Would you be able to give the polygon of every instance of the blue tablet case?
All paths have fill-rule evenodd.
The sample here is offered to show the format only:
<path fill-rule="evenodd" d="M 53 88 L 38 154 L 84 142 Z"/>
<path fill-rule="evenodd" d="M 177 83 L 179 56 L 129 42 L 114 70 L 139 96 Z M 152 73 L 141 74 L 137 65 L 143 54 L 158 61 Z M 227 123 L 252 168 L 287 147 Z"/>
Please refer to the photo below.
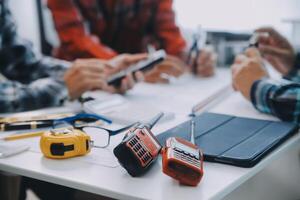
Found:
<path fill-rule="evenodd" d="M 262 158 L 276 147 L 298 131 L 298 125 L 293 123 L 252 119 L 219 114 L 211 113 L 205 113 L 195 118 L 195 142 L 203 151 L 205 160 L 207 161 L 223 163 L 243 167 L 251 167 L 258 163 Z M 172 137 L 180 137 L 190 141 L 190 121 L 187 121 L 159 135 L 158 134 L 158 139 L 163 146 L 167 138 Z"/>

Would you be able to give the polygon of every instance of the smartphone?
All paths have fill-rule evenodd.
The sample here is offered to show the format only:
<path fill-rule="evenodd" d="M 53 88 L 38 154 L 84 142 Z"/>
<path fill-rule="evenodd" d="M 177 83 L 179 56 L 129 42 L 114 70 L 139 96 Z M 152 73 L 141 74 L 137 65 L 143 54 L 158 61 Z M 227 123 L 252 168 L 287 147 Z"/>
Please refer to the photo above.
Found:
<path fill-rule="evenodd" d="M 157 64 L 163 61 L 166 57 L 166 52 L 163 50 L 159 50 L 155 52 L 151 54 L 150 54 L 148 58 L 137 63 L 124 70 L 121 71 L 111 76 L 107 81 L 108 85 L 120 86 L 122 80 L 126 75 L 139 71 L 146 71 L 151 69 Z"/>

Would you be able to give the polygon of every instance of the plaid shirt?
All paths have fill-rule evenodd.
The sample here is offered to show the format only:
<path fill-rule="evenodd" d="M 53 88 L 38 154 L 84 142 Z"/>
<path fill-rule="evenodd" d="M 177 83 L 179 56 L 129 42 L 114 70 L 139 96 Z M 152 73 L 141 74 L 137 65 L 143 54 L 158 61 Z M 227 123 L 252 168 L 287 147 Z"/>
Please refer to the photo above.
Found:
<path fill-rule="evenodd" d="M 298 54 L 296 64 L 294 68 L 289 75 L 280 80 L 273 80 L 266 78 L 256 81 L 253 85 L 251 89 L 251 100 L 256 109 L 260 111 L 265 113 L 272 114 L 285 121 L 292 121 L 300 124 L 300 57 Z"/>
<path fill-rule="evenodd" d="M 60 105 L 67 96 L 67 90 L 62 80 L 63 74 L 69 64 L 69 63 L 50 58 L 41 57 L 33 52 L 31 44 L 18 37 L 16 30 L 16 26 L 7 5 L 7 0 L 0 0 L 0 112 L 15 112 L 36 109 L 44 107 Z"/>
<path fill-rule="evenodd" d="M 53 17 L 56 29 L 60 38 L 61 46 L 55 51 L 55 55 L 59 58 L 70 60 L 78 58 L 88 58 L 92 57 L 104 59 L 109 59 L 121 53 L 138 53 L 147 51 L 147 44 L 151 44 L 157 48 L 164 48 L 168 54 L 177 56 L 181 55 L 185 47 L 185 41 L 178 28 L 175 23 L 175 15 L 172 8 L 173 0 L 47 0 L 48 6 L 52 12 Z"/>

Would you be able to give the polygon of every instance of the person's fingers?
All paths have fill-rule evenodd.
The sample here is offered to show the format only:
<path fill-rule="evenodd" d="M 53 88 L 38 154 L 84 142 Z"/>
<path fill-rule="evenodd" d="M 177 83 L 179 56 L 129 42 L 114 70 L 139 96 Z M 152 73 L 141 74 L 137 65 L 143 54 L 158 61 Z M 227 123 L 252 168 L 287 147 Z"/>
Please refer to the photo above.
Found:
<path fill-rule="evenodd" d="M 156 66 L 153 70 L 158 72 L 161 73 L 165 73 L 173 76 L 176 77 L 180 76 L 184 71 L 183 67 L 179 65 L 176 63 L 168 61 L 166 61 Z"/>
<path fill-rule="evenodd" d="M 149 56 L 148 55 L 147 53 L 143 53 L 139 54 L 128 55 L 124 58 L 124 62 L 127 64 L 132 64 L 145 59 Z"/>
<path fill-rule="evenodd" d="M 138 62 L 147 58 L 148 56 L 148 54 L 144 53 L 140 54 L 129 54 L 121 55 L 119 59 L 118 58 L 111 64 L 114 66 L 119 70 L 125 69 L 129 67 L 137 62 Z"/>
<path fill-rule="evenodd" d="M 95 72 L 90 70 L 87 70 L 87 68 L 83 68 L 80 70 L 76 70 L 67 74 L 66 73 L 65 79 L 67 78 L 79 82 L 75 84 L 77 84 L 83 80 L 88 79 L 97 80 L 101 80 L 105 81 L 107 77 L 107 74 L 99 72 Z"/>
<path fill-rule="evenodd" d="M 79 58 L 74 61 L 79 61 L 86 62 L 87 61 L 92 62 L 96 61 L 95 62 L 101 61 L 99 62 L 105 62 L 105 60 L 97 58 Z"/>
<path fill-rule="evenodd" d="M 273 56 L 269 55 L 265 55 L 264 57 L 272 66 L 276 68 L 277 66 L 277 58 L 276 60 Z"/>
<path fill-rule="evenodd" d="M 267 33 L 271 35 L 269 36 L 279 36 L 280 35 L 274 28 L 270 27 L 262 27 L 257 29 L 256 28 L 255 32 L 260 33 Z"/>
<path fill-rule="evenodd" d="M 278 57 L 284 57 L 289 55 L 291 53 L 288 50 L 284 49 L 271 46 L 265 45 L 259 45 L 259 50 L 262 54 L 264 56 L 266 55 L 270 55 Z"/>
<path fill-rule="evenodd" d="M 125 69 L 129 67 L 137 62 L 147 58 L 149 54 L 143 53 L 140 54 L 123 54 L 119 55 L 114 58 L 107 61 L 108 64 L 114 69 L 113 71 L 114 73 L 121 70 Z"/>
<path fill-rule="evenodd" d="M 74 86 L 74 90 L 78 91 L 81 95 L 84 92 L 93 90 L 102 89 L 105 84 L 106 83 L 101 80 L 97 79 L 87 79 L 83 80 L 79 83 L 78 84 L 75 88 Z M 73 85 L 77 83 L 75 81 L 75 83 Z"/>
<path fill-rule="evenodd" d="M 86 72 L 82 72 L 80 75 L 80 76 L 85 77 L 87 77 L 91 79 L 101 79 L 106 80 L 108 77 L 106 73 L 102 73 L 96 72 L 98 73 L 91 71 L 84 71 Z"/>
<path fill-rule="evenodd" d="M 206 50 L 202 50 L 198 58 L 198 60 L 196 60 L 196 74 L 201 76 L 204 77 L 208 77 L 214 75 L 215 68 L 216 62 L 216 57 L 217 57 L 215 53 L 214 53 L 212 49 L 204 49 Z"/>
<path fill-rule="evenodd" d="M 235 84 L 234 80 L 233 79 L 231 85 L 234 91 L 238 91 Z"/>
<path fill-rule="evenodd" d="M 276 70 L 283 74 L 287 74 L 289 70 L 289 68 L 288 68 L 281 63 L 283 62 L 280 62 L 280 60 L 273 56 L 267 55 L 266 54 L 265 58 Z"/>
<path fill-rule="evenodd" d="M 201 66 L 197 68 L 197 74 L 201 75 L 203 77 L 209 77 L 214 75 L 214 66 L 212 65 L 203 65 L 205 66 Z"/>
<path fill-rule="evenodd" d="M 138 71 L 134 73 L 135 80 L 138 82 L 143 82 L 145 78 L 143 73 L 140 71 Z"/>
<path fill-rule="evenodd" d="M 259 45 L 263 44 L 267 45 L 265 44 L 270 44 L 271 40 L 269 34 L 268 36 L 263 34 L 259 34 L 257 37 L 257 41 Z"/>
<path fill-rule="evenodd" d="M 104 64 L 105 66 L 106 61 L 98 59 L 76 59 L 74 62 L 75 65 L 86 66 L 93 65 L 93 66 L 97 65 L 95 66 L 101 66 L 101 68 Z"/>
<path fill-rule="evenodd" d="M 75 70 L 73 71 L 84 70 L 88 70 L 92 71 L 96 73 L 108 73 L 109 71 L 109 64 L 108 66 L 107 62 L 103 62 L 98 60 L 92 61 L 81 61 L 79 60 L 74 62 Z M 85 68 L 87 69 L 82 69 Z"/>
<path fill-rule="evenodd" d="M 151 73 L 147 73 L 145 76 L 145 81 L 151 83 L 169 83 L 169 80 L 166 78 L 162 76 L 161 77 L 161 73 L 157 71 L 152 71 Z"/>
<path fill-rule="evenodd" d="M 255 48 L 248 48 L 247 50 L 246 48 L 245 54 L 247 57 L 252 58 L 261 59 L 261 56 L 259 51 Z"/>
<path fill-rule="evenodd" d="M 168 55 L 163 63 L 171 63 L 176 64 L 177 67 L 183 71 L 184 71 L 185 68 L 187 68 L 187 66 L 185 62 L 177 57 Z"/>
<path fill-rule="evenodd" d="M 126 91 L 127 90 L 128 90 L 132 88 L 133 88 L 133 87 L 135 83 L 135 82 L 134 78 L 132 74 L 128 74 L 125 79 L 127 79 Z"/>
<path fill-rule="evenodd" d="M 108 86 L 104 88 L 107 91 L 111 93 L 117 93 L 124 94 L 125 92 L 133 87 L 135 82 L 132 75 L 130 74 L 128 75 L 124 78 L 121 81 L 121 85 L 118 87 Z"/>
<path fill-rule="evenodd" d="M 240 54 L 236 56 L 234 62 L 235 64 L 239 64 L 244 62 L 248 60 L 247 56 L 243 54 Z"/>
<path fill-rule="evenodd" d="M 169 76 L 178 77 L 183 74 L 186 67 L 185 68 L 185 63 L 183 62 L 179 59 L 173 56 L 167 56 L 166 60 L 159 64 L 155 66 L 155 68 L 145 74 L 145 81 L 148 82 L 154 83 L 158 82 L 163 83 L 168 83 L 169 81 L 170 80 L 166 77 Z"/>
<path fill-rule="evenodd" d="M 112 86 L 106 85 L 104 86 L 103 86 L 102 90 L 110 93 L 118 93 L 118 89 Z"/>
<path fill-rule="evenodd" d="M 201 51 L 200 55 L 199 56 L 197 61 L 196 62 L 197 65 L 202 65 L 206 63 L 207 61 L 211 59 L 212 54 L 209 52 L 205 51 Z"/>
<path fill-rule="evenodd" d="M 263 33 L 267 33 L 270 35 L 267 37 L 260 37 L 259 40 L 260 44 L 268 44 L 274 46 L 278 46 L 278 45 L 284 48 L 292 48 L 289 42 L 286 38 L 273 28 L 271 27 L 264 27 L 256 30 L 256 32 Z"/>
<path fill-rule="evenodd" d="M 241 64 L 233 64 L 231 67 L 232 76 L 235 77 L 238 72 L 243 68 L 243 65 Z"/>
<path fill-rule="evenodd" d="M 237 89 L 235 81 L 236 75 L 240 69 L 241 67 L 241 65 L 237 64 L 233 64 L 231 67 L 232 81 L 232 86 L 235 91 L 237 91 Z"/>
<path fill-rule="evenodd" d="M 128 90 L 128 81 L 127 77 L 121 80 L 121 85 L 118 89 L 117 87 L 117 92 L 123 94 Z"/>

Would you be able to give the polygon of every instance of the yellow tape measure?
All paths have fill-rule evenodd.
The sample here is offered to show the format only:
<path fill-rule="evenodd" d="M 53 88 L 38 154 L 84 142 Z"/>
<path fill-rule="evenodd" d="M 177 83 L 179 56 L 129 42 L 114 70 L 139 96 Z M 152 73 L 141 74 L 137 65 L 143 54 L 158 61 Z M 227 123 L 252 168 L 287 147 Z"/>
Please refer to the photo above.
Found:
<path fill-rule="evenodd" d="M 41 137 L 40 142 L 40 148 L 45 157 L 56 159 L 63 159 L 68 158 L 85 155 L 89 153 L 91 150 L 92 142 L 90 136 L 88 135 L 84 132 L 80 130 L 76 129 L 54 129 L 44 133 Z"/>

